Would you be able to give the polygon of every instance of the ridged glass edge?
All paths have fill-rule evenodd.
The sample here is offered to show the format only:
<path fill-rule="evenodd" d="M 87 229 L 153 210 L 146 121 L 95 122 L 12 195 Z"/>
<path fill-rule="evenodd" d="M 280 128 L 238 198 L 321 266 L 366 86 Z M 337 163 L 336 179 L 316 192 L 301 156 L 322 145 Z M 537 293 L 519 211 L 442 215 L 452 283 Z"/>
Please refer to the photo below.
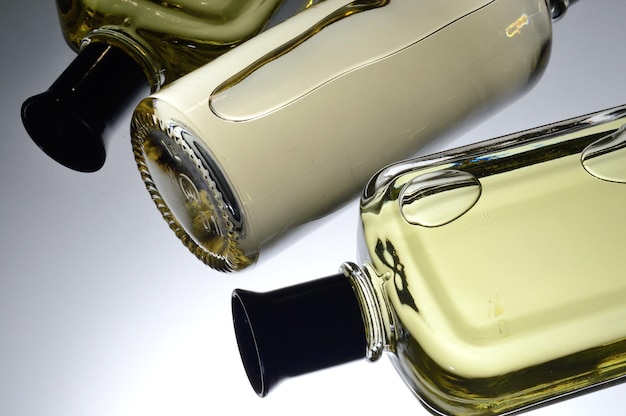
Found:
<path fill-rule="evenodd" d="M 176 138 L 171 136 L 171 130 L 167 129 L 161 122 L 147 112 L 135 111 L 131 125 L 131 141 L 134 158 L 142 180 L 154 203 L 169 227 L 181 241 L 185 247 L 201 261 L 210 267 L 218 271 L 225 272 L 239 271 L 254 263 L 258 257 L 258 253 L 245 253 L 240 246 L 239 241 L 242 236 L 231 226 L 226 235 L 220 235 L 226 242 L 228 246 L 223 255 L 211 252 L 198 245 L 179 222 L 171 211 L 154 182 L 145 158 L 143 148 L 143 141 L 150 131 L 157 131 L 168 136 L 176 142 Z M 210 186 L 214 192 L 212 196 L 224 205 L 221 195 L 215 186 Z M 202 173 L 206 181 L 213 182 L 210 172 L 206 171 Z M 189 150 L 188 157 L 198 158 Z M 215 206 L 217 211 L 224 212 L 219 206 Z M 202 165 L 198 162 L 197 167 Z"/>

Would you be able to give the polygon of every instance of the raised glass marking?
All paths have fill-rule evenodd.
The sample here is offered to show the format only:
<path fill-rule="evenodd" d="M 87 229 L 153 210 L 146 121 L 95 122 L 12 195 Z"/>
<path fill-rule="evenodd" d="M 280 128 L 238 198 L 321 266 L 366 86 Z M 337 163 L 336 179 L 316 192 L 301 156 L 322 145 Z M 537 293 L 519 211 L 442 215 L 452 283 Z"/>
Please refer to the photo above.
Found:
<path fill-rule="evenodd" d="M 444 170 L 440 171 L 422 174 L 413 179 L 404 186 L 401 192 L 399 200 L 402 215 L 406 221 L 412 224 L 428 227 L 435 227 L 443 225 L 455 220 L 471 209 L 478 200 L 481 194 L 481 185 L 478 179 L 469 173 L 455 170 Z"/>
<path fill-rule="evenodd" d="M 585 148 L 581 155 L 581 162 L 586 171 L 595 177 L 604 180 L 612 182 L 626 183 L 626 126 L 622 126 L 619 130 L 594 142 Z"/>

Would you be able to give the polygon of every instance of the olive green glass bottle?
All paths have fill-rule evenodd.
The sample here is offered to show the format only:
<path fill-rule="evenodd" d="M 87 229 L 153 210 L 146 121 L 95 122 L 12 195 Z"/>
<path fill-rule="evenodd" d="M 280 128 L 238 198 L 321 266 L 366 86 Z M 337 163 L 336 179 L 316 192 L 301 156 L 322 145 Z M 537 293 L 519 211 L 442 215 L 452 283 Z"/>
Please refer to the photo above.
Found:
<path fill-rule="evenodd" d="M 181 0 L 173 1 L 135 0 L 57 0 L 57 9 L 63 34 L 69 44 L 79 55 L 47 91 L 26 100 L 22 108 L 23 122 L 31 138 L 52 158 L 73 169 L 81 171 L 95 171 L 104 164 L 106 145 L 105 129 L 125 105 L 141 98 L 221 55 L 267 28 L 322 0 Z"/>

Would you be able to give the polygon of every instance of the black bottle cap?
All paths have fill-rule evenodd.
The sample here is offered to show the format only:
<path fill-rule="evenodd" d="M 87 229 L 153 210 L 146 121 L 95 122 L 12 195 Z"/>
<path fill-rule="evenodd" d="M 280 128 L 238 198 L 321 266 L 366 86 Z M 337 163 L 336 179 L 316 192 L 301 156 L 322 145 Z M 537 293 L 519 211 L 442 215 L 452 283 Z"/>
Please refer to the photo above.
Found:
<path fill-rule="evenodd" d="M 341 274 L 265 293 L 257 293 L 238 289 L 233 292 L 232 304 L 234 326 L 240 353 L 249 381 L 258 395 L 263 397 L 283 378 L 295 376 L 366 357 L 366 343 L 365 330 L 360 308 L 349 280 L 346 276 Z"/>
<path fill-rule="evenodd" d="M 56 161 L 72 169 L 83 172 L 93 172 L 101 168 L 105 161 L 107 140 L 105 133 L 106 128 L 131 99 L 135 98 L 140 91 L 149 91 L 148 81 L 141 67 L 130 57 L 119 48 L 102 43 L 94 43 L 85 47 L 47 91 L 27 99 L 22 106 L 22 121 L 29 135 L 42 150 Z"/>

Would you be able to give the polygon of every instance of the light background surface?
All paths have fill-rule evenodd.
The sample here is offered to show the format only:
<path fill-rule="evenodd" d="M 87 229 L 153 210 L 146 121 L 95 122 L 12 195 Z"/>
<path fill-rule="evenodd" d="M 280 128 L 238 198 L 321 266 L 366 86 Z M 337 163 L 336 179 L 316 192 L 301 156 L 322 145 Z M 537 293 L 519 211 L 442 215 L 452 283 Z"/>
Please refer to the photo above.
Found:
<path fill-rule="evenodd" d="M 230 294 L 235 287 L 264 291 L 335 273 L 342 262 L 356 259 L 357 200 L 331 215 L 301 227 L 263 255 L 259 264 L 245 272 L 227 275 L 210 270 L 194 258 L 173 235 L 150 200 L 135 167 L 129 142 L 130 109 L 118 122 L 105 167 L 95 174 L 76 173 L 55 163 L 37 148 L 22 128 L 19 111 L 23 99 L 46 89 L 75 56 L 61 36 L 53 0 L 36 0 L 3 5 L 0 29 L 0 92 L 3 105 L 0 114 L 0 207 L 2 231 L 0 235 L 0 414 L 15 416 L 102 416 L 243 414 L 268 415 L 360 414 L 371 415 L 389 412 L 418 415 L 428 414 L 400 380 L 386 357 L 376 363 L 361 361 L 283 382 L 266 399 L 256 397 L 249 385 L 240 362 L 231 323 Z M 626 70 L 624 21 L 626 4 L 623 0 L 580 0 L 555 27 L 552 59 L 543 79 L 525 97 L 454 140 L 433 145 L 420 154 L 506 134 L 625 103 Z M 607 416 L 621 414 L 626 385 L 619 385 L 534 410 L 529 415 Z"/>

